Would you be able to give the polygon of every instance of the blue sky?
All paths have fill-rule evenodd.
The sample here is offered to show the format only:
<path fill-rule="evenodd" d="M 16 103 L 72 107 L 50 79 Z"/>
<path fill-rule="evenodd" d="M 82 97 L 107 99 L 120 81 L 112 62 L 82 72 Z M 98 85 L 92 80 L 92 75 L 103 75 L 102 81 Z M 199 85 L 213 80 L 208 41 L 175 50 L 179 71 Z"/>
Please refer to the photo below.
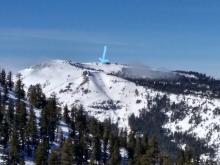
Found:
<path fill-rule="evenodd" d="M 36 64 L 42 61 L 55 58 L 64 59 L 68 59 L 79 62 L 97 61 L 98 56 L 102 54 L 103 45 L 107 44 L 109 48 L 107 53 L 111 61 L 121 63 L 138 63 L 147 65 L 154 68 L 159 68 L 171 70 L 179 69 L 201 71 L 220 78 L 220 0 L 214 0 L 210 1 L 206 0 L 124 0 L 24 0 L 19 1 L 15 0 L 0 1 L 0 65 L 4 66 L 15 71 L 30 65 Z"/>

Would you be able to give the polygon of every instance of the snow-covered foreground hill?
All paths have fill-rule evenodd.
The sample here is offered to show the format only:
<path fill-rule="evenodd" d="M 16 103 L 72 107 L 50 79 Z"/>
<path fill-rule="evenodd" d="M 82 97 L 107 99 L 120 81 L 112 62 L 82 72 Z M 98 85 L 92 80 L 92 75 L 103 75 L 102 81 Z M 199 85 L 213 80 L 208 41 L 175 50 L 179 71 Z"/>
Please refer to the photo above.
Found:
<path fill-rule="evenodd" d="M 162 92 L 142 86 L 139 86 L 132 82 L 116 76 L 115 74 L 130 66 L 112 64 L 88 63 L 83 64 L 60 60 L 53 60 L 48 62 L 25 69 L 20 72 L 22 75 L 26 90 L 27 90 L 30 85 L 41 84 L 44 92 L 48 96 L 55 93 L 61 104 L 63 106 L 67 104 L 70 107 L 75 104 L 82 104 L 87 112 L 101 121 L 110 118 L 113 122 L 118 123 L 119 127 L 125 127 L 129 129 L 128 119 L 133 114 L 138 117 L 141 109 L 148 109 L 148 103 L 153 100 L 156 96 L 162 97 L 166 94 L 169 98 L 170 104 L 184 102 L 187 108 L 182 113 L 181 117 L 171 118 L 175 112 L 171 110 L 164 111 L 169 120 L 167 122 L 163 127 L 169 130 L 169 134 L 180 132 L 190 134 L 199 139 L 205 140 L 207 146 L 211 147 L 216 150 L 216 158 L 220 157 L 220 135 L 219 131 L 220 119 L 220 99 L 212 99 L 194 95 L 180 95 Z M 204 159 L 207 155 L 203 155 Z"/>

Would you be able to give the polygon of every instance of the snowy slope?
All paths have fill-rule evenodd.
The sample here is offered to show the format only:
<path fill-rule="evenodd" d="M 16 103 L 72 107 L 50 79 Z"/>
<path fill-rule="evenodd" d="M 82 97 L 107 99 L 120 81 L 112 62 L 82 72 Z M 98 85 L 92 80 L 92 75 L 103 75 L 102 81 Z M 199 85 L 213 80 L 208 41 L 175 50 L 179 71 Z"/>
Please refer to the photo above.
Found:
<path fill-rule="evenodd" d="M 23 81 L 26 89 L 31 85 L 39 83 L 42 85 L 44 93 L 48 96 L 54 93 L 56 94 L 61 104 L 64 105 L 66 104 L 71 107 L 72 104 L 82 104 L 85 108 L 91 115 L 95 116 L 102 121 L 105 119 L 109 118 L 113 121 L 118 122 L 121 127 L 128 127 L 128 117 L 133 113 L 138 114 L 139 110 L 145 107 L 146 103 L 146 89 L 140 86 L 137 86 L 133 83 L 115 76 L 109 75 L 111 73 L 115 73 L 120 71 L 125 66 L 113 64 L 107 65 L 96 63 L 75 64 L 67 61 L 57 60 L 54 60 L 20 71 L 23 77 Z M 138 91 L 138 95 L 134 93 L 136 89 Z M 138 99 L 140 103 L 136 103 Z"/>
<path fill-rule="evenodd" d="M 207 145 L 216 149 L 216 158 L 220 157 L 220 134 L 217 128 L 220 124 L 220 115 L 215 115 L 214 112 L 218 107 L 220 110 L 220 100 L 216 99 L 207 98 L 199 96 L 170 94 L 143 87 L 144 86 L 138 86 L 134 83 L 111 74 L 121 72 L 124 68 L 129 67 L 124 65 L 110 64 L 109 65 L 97 63 L 83 63 L 83 64 L 60 60 L 53 60 L 42 64 L 25 69 L 20 72 L 22 75 L 26 91 L 29 86 L 39 83 L 42 85 L 44 93 L 48 96 L 54 93 L 57 95 L 61 105 L 67 104 L 70 108 L 73 104 L 82 104 L 87 112 L 101 121 L 109 118 L 114 122 L 119 124 L 119 127 L 125 127 L 129 128 L 128 123 L 128 119 L 131 114 L 139 115 L 139 111 L 144 108 L 147 109 L 148 101 L 152 101 L 157 95 L 163 96 L 165 94 L 169 97 L 171 105 L 173 102 L 178 103 L 183 101 L 186 103 L 187 107 L 186 115 L 181 118 L 177 118 L 174 120 L 170 120 L 173 112 L 169 110 L 164 113 L 169 117 L 169 121 L 163 127 L 168 129 L 170 133 L 181 132 L 190 134 L 200 139 L 204 139 L 207 143 Z M 202 119 L 199 123 L 195 124 L 192 116 L 198 116 Z"/>

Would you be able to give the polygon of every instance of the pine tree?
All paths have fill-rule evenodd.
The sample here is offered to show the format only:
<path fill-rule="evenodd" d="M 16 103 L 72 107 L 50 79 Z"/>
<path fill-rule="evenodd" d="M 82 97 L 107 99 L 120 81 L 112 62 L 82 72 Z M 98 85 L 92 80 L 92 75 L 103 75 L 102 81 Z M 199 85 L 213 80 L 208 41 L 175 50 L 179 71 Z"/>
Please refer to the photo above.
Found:
<path fill-rule="evenodd" d="M 150 142 L 149 144 L 149 148 L 143 156 L 142 155 L 141 161 L 143 165 L 154 164 L 152 165 L 158 164 L 160 156 L 159 158 L 159 149 L 157 141 L 155 137 L 153 137 Z"/>
<path fill-rule="evenodd" d="M 47 101 L 46 105 L 41 112 L 40 127 L 40 133 L 41 137 L 49 137 L 50 142 L 55 140 L 55 131 L 57 127 L 59 116 L 59 112 L 58 114 L 59 108 L 58 110 L 56 98 L 55 96 L 52 97 L 47 100 Z"/>
<path fill-rule="evenodd" d="M 4 143 L 2 139 L 4 138 L 4 120 L 5 116 L 4 115 L 4 111 L 5 111 L 1 105 L 0 107 L 0 145 L 2 145 Z"/>
<path fill-rule="evenodd" d="M 61 165 L 61 154 L 60 150 L 56 149 L 57 150 L 53 150 L 50 155 L 49 160 L 49 165 Z"/>
<path fill-rule="evenodd" d="M 7 85 L 9 90 L 12 91 L 14 84 L 12 80 L 12 72 L 10 71 L 7 76 Z"/>
<path fill-rule="evenodd" d="M 109 136 L 110 132 L 109 127 L 107 126 L 104 127 L 103 143 L 103 158 L 102 156 L 103 160 L 103 164 L 106 164 L 108 159 L 108 152 L 107 154 L 108 146 L 109 138 L 110 134 Z"/>
<path fill-rule="evenodd" d="M 75 136 L 74 143 L 74 155 L 76 164 L 86 164 L 88 159 L 88 155 L 87 151 L 88 153 L 87 143 L 85 141 L 84 136 Z"/>
<path fill-rule="evenodd" d="M 84 164 L 87 163 L 88 158 L 89 160 L 88 149 L 88 141 L 87 143 L 88 134 L 85 134 L 85 135 L 81 137 L 80 142 L 80 143 L 82 150 L 83 156 L 82 154 L 82 159 Z"/>
<path fill-rule="evenodd" d="M 8 121 L 7 122 L 6 117 L 4 117 L 2 123 L 1 122 L 2 126 L 0 129 L 2 129 L 0 131 L 0 135 L 2 135 L 1 140 L 1 142 L 4 147 L 5 148 L 6 148 L 9 140 L 10 133 L 10 129 Z"/>
<path fill-rule="evenodd" d="M 135 151 L 134 151 L 136 144 L 135 133 L 134 132 L 130 132 L 129 136 L 128 137 L 128 158 L 129 160 L 133 160 L 134 159 L 134 155 Z"/>
<path fill-rule="evenodd" d="M 111 133 L 109 136 L 109 155 L 111 156 L 113 154 L 114 150 L 115 138 L 113 134 Z"/>
<path fill-rule="evenodd" d="M 38 85 L 31 85 L 29 88 L 27 93 L 28 99 L 31 105 L 37 108 L 39 108 L 39 109 L 44 107 L 46 103 L 46 98 L 44 93 L 43 92 L 40 84 L 36 84 Z"/>
<path fill-rule="evenodd" d="M 142 148 L 141 139 L 142 138 L 138 137 L 136 138 L 136 142 L 134 155 L 137 159 L 141 154 Z"/>
<path fill-rule="evenodd" d="M 61 165 L 73 165 L 75 163 L 74 158 L 74 153 L 73 155 L 74 148 L 73 143 L 71 139 L 67 139 L 64 143 L 62 148 L 61 155 Z"/>
<path fill-rule="evenodd" d="M 13 131 L 10 143 L 9 159 L 9 164 L 18 164 L 20 162 L 19 147 L 18 137 L 17 132 L 15 127 L 13 130 Z"/>
<path fill-rule="evenodd" d="M 75 124 L 76 128 L 79 132 L 79 136 L 81 136 L 85 134 L 87 127 L 87 121 L 85 112 L 82 106 L 81 106 L 76 110 L 75 115 Z"/>
<path fill-rule="evenodd" d="M 18 100 L 19 102 L 20 100 L 25 98 L 25 92 L 23 88 L 24 88 L 24 86 L 22 82 L 21 75 L 22 74 L 18 74 L 17 77 L 17 81 L 15 87 L 15 93 Z"/>
<path fill-rule="evenodd" d="M 5 111 L 3 107 L 1 105 L 0 107 L 0 124 L 1 126 L 4 116 L 4 111 Z"/>
<path fill-rule="evenodd" d="M 6 84 L 6 73 L 4 69 L 2 69 L 0 76 L 0 82 L 2 86 L 5 86 Z"/>
<path fill-rule="evenodd" d="M 166 156 L 162 156 L 160 159 L 160 160 L 159 164 L 164 165 L 170 165 L 174 164 L 171 159 L 168 155 L 164 155 Z"/>
<path fill-rule="evenodd" d="M 70 119 L 69 114 L 69 110 L 67 105 L 65 105 L 63 115 L 63 119 L 67 125 L 70 125 Z"/>
<path fill-rule="evenodd" d="M 6 84 L 3 86 L 3 100 L 5 106 L 7 99 L 8 101 L 8 88 Z"/>
<path fill-rule="evenodd" d="M 56 142 L 58 142 L 60 146 L 62 146 L 65 140 L 64 133 L 63 135 L 63 130 L 60 128 L 59 127 L 57 131 L 56 135 L 57 133 L 57 138 L 55 138 L 59 140 Z"/>
<path fill-rule="evenodd" d="M 2 95 L 0 91 L 0 107 L 2 107 Z"/>
<path fill-rule="evenodd" d="M 36 106 L 37 99 L 36 98 L 37 93 L 36 90 L 35 86 L 31 85 L 30 86 L 28 89 L 27 95 L 29 103 L 33 106 Z"/>
<path fill-rule="evenodd" d="M 76 111 L 75 107 L 72 107 L 71 111 L 70 115 L 71 113 L 70 122 L 70 126 L 71 130 L 70 135 L 71 138 L 75 138 L 75 111 Z"/>
<path fill-rule="evenodd" d="M 110 155 L 110 158 L 108 163 L 109 165 L 120 164 L 120 156 L 119 145 L 118 140 L 115 140 L 114 146 L 113 147 L 113 151 Z"/>
<path fill-rule="evenodd" d="M 184 151 L 181 151 L 177 161 L 177 165 L 184 165 L 186 161 L 184 153 Z"/>
<path fill-rule="evenodd" d="M 35 155 L 35 161 L 36 165 L 47 165 L 48 163 L 48 149 L 49 143 L 47 139 L 44 139 L 43 141 L 38 144 Z"/>
<path fill-rule="evenodd" d="M 36 117 L 32 106 L 30 109 L 30 112 L 29 117 L 26 130 L 27 146 L 27 151 L 29 156 L 31 156 L 33 151 L 34 149 L 35 151 L 38 141 L 38 130 L 37 128 Z"/>
<path fill-rule="evenodd" d="M 96 119 L 94 118 L 93 117 L 89 123 L 89 127 L 91 132 L 94 136 L 98 136 L 98 123 Z"/>
<path fill-rule="evenodd" d="M 148 137 L 146 133 L 144 133 L 142 140 L 142 149 L 141 153 L 144 154 L 146 154 L 144 153 L 148 150 L 149 146 L 148 142 L 149 143 Z"/>
<path fill-rule="evenodd" d="M 179 155 L 177 162 L 177 165 L 191 165 L 195 164 L 194 159 L 193 161 L 193 156 L 192 151 L 188 148 L 187 147 L 185 151 L 181 151 L 180 153 L 180 157 Z"/>
<path fill-rule="evenodd" d="M 99 164 L 101 160 L 101 151 L 102 153 L 101 148 L 101 144 L 100 140 L 97 136 L 93 138 L 92 150 L 91 159 L 90 157 L 90 162 L 93 164 L 97 164 L 97 163 Z"/>
<path fill-rule="evenodd" d="M 78 136 L 78 137 L 76 136 L 74 140 L 75 147 L 74 148 L 74 152 L 76 159 L 76 163 L 79 164 L 86 164 L 88 159 L 88 149 L 86 139 L 87 134 L 86 134 L 82 136 Z"/>
<path fill-rule="evenodd" d="M 25 146 L 25 133 L 26 131 L 27 117 L 26 104 L 25 103 L 18 100 L 17 99 L 16 108 L 16 126 L 19 132 L 19 135 L 21 142 L 22 145 L 21 146 L 23 150 Z"/>
<path fill-rule="evenodd" d="M 127 146 L 127 137 L 128 137 L 127 133 L 127 129 L 121 129 L 120 134 L 120 145 L 126 148 Z"/>
<path fill-rule="evenodd" d="M 7 119 L 9 124 L 10 122 L 11 127 L 13 125 L 14 117 L 15 114 L 14 113 L 15 109 L 14 111 L 14 101 L 11 99 L 9 99 L 9 101 L 7 113 Z"/>

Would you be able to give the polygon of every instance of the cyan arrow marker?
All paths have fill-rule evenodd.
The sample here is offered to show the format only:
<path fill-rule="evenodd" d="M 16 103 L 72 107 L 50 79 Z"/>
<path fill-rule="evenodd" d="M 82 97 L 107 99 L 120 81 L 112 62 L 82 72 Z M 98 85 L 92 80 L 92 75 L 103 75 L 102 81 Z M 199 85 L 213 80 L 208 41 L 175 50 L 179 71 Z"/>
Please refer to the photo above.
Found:
<path fill-rule="evenodd" d="M 107 46 L 105 44 L 103 52 L 102 57 L 99 58 L 99 61 L 104 64 L 109 63 L 109 60 L 107 59 L 106 58 Z"/>

